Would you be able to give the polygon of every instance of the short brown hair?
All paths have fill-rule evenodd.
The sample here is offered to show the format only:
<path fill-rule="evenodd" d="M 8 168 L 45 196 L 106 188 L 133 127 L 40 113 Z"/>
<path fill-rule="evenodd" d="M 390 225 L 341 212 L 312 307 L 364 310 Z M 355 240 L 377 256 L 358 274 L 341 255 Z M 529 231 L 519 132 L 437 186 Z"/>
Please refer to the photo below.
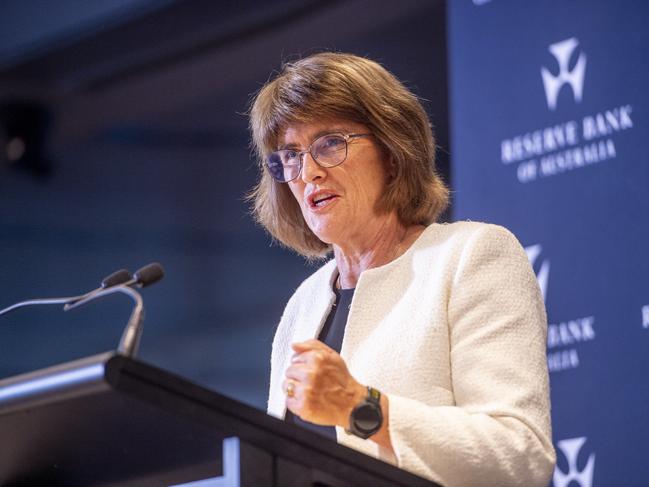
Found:
<path fill-rule="evenodd" d="M 330 246 L 317 238 L 305 223 L 298 203 L 293 196 L 287 184 L 276 182 L 265 168 L 264 161 L 269 154 L 277 149 L 281 133 L 291 124 L 312 122 L 316 118 L 348 121 L 363 124 L 369 129 L 395 167 L 395 176 L 389 182 L 379 205 L 381 211 L 395 211 L 403 225 L 430 224 L 436 220 L 448 205 L 448 190 L 435 170 L 435 141 L 429 120 L 419 100 L 397 78 L 375 61 L 349 54 L 325 52 L 312 55 L 294 62 L 284 64 L 280 73 L 257 93 L 250 110 L 250 127 L 253 145 L 259 161 L 261 172 L 260 180 L 249 194 L 255 219 L 280 243 L 309 258 L 324 256 L 331 250 Z"/>

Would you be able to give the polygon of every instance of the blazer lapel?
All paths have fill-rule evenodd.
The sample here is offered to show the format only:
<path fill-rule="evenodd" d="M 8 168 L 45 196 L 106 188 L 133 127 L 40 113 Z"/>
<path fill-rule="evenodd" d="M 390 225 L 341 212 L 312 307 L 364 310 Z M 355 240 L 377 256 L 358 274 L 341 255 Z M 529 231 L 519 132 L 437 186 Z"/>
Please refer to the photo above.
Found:
<path fill-rule="evenodd" d="M 326 265 L 327 270 L 322 273 L 322 278 L 318 280 L 308 302 L 301 306 L 298 318 L 298 324 L 293 339 L 294 342 L 299 342 L 311 339 L 317 338 L 336 298 L 333 292 L 333 281 L 337 277 L 336 262 L 332 261 Z"/>

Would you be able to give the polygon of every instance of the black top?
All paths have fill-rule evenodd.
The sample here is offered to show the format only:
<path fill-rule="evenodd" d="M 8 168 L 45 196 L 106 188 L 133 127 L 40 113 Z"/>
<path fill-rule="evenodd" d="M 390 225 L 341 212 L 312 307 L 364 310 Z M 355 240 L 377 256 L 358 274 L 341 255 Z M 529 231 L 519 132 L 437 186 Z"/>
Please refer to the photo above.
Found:
<path fill-rule="evenodd" d="M 340 354 L 346 324 L 355 289 L 338 289 L 334 288 L 335 301 L 318 337 L 318 339 Z M 330 438 L 336 440 L 335 426 L 322 426 L 304 421 L 287 409 L 285 417 L 285 421 L 290 421 Z"/>

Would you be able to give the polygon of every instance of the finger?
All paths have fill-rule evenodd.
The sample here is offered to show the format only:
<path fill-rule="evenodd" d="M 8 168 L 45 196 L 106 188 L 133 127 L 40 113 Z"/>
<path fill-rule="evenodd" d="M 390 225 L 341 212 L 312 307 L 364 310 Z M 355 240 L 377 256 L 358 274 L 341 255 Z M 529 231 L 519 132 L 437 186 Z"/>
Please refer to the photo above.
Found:
<path fill-rule="evenodd" d="M 292 364 L 301 363 L 305 363 L 308 361 L 308 357 L 309 351 L 305 352 L 299 353 L 294 353 L 291 357 L 291 362 Z"/>
<path fill-rule="evenodd" d="M 291 383 L 294 390 L 298 383 L 299 382 L 295 380 L 290 378 L 285 378 L 282 383 L 282 390 L 286 391 L 286 390 L 288 387 Z"/>
<path fill-rule="evenodd" d="M 287 397 L 286 405 L 287 409 L 293 413 L 296 416 L 302 419 L 303 419 L 301 415 L 302 412 L 299 403 L 294 396 L 291 398 Z"/>
<path fill-rule="evenodd" d="M 325 350 L 321 349 L 312 349 L 299 353 L 295 353 L 291 358 L 291 364 L 310 364 L 315 363 L 331 354 Z"/>
<path fill-rule="evenodd" d="M 297 381 L 304 381 L 308 379 L 309 372 L 308 368 L 301 364 L 295 364 L 297 365 L 292 365 L 286 369 L 285 376 L 287 379 L 291 379 Z"/>
<path fill-rule="evenodd" d="M 291 399 L 295 397 L 296 396 L 297 388 L 298 383 L 293 380 L 287 379 L 283 381 L 282 388 L 284 391 L 287 398 L 287 399 Z"/>
<path fill-rule="evenodd" d="M 296 342 L 290 345 L 297 354 L 299 354 L 307 351 L 314 350 L 325 350 L 330 349 L 329 347 L 319 340 L 315 339 L 311 339 L 301 342 Z"/>
<path fill-rule="evenodd" d="M 309 351 L 294 355 L 289 366 L 305 366 L 318 368 L 327 363 L 337 355 L 335 351 L 315 350 L 309 350 Z"/>

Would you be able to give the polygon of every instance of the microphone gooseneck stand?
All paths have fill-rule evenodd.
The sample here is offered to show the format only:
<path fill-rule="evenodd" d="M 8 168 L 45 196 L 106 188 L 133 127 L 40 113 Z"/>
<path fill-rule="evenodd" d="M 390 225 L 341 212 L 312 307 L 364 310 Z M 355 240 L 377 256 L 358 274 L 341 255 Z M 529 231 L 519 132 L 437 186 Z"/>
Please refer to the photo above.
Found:
<path fill-rule="evenodd" d="M 143 299 L 139 293 L 130 286 L 145 287 L 158 281 L 164 277 L 164 271 L 160 263 L 152 263 L 143 267 L 131 276 L 129 271 L 122 269 L 105 278 L 101 283 L 101 287 L 82 295 L 69 297 L 38 299 L 33 299 L 20 302 L 0 310 L 0 316 L 22 307 L 37 305 L 64 304 L 64 311 L 68 311 L 102 297 L 116 293 L 127 294 L 134 302 L 134 308 L 120 340 L 117 351 L 128 357 L 134 357 L 138 350 L 143 328 L 144 312 Z"/>
<path fill-rule="evenodd" d="M 68 297 L 33 299 L 22 301 L 0 310 L 0 316 L 11 312 L 19 308 L 37 305 L 46 305 L 63 304 L 67 306 L 71 303 L 74 303 L 83 300 L 104 290 L 113 286 L 124 283 L 132 279 L 130 272 L 124 269 L 120 269 L 103 279 L 101 283 L 101 287 L 87 293 L 81 295 Z"/>
<path fill-rule="evenodd" d="M 121 337 L 118 347 L 118 352 L 128 357 L 134 357 L 138 349 L 143 329 L 144 311 L 143 301 L 140 293 L 130 287 L 132 285 L 142 287 L 148 286 L 158 281 L 164 277 L 164 271 L 161 265 L 157 263 L 151 263 L 135 272 L 132 279 L 126 283 L 101 290 L 75 302 L 66 304 L 64 308 L 65 311 L 81 306 L 94 300 L 111 294 L 118 293 L 126 294 L 133 300 L 135 304 L 128 322 Z"/>
<path fill-rule="evenodd" d="M 66 311 L 76 308 L 96 299 L 116 293 L 120 293 L 128 295 L 133 300 L 135 304 L 128 322 L 121 337 L 117 351 L 129 357 L 134 357 L 138 350 L 143 328 L 144 312 L 143 300 L 139 292 L 126 285 L 118 285 L 98 292 L 92 295 L 78 301 L 73 304 L 65 307 Z"/>

